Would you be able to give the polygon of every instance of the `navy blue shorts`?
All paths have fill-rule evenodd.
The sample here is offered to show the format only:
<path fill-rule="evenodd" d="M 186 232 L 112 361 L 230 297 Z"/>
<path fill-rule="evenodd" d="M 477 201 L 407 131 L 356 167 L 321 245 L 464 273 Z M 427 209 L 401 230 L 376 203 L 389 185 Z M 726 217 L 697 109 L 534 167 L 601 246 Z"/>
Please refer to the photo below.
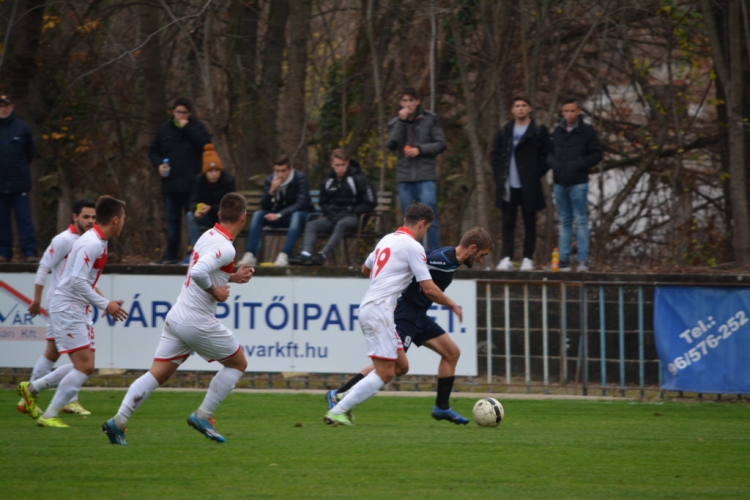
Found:
<path fill-rule="evenodd" d="M 402 341 L 405 353 L 412 343 L 420 346 L 429 340 L 440 336 L 446 333 L 444 329 L 437 324 L 432 318 L 428 317 L 426 313 L 412 312 L 397 310 L 395 317 L 396 330 Z"/>

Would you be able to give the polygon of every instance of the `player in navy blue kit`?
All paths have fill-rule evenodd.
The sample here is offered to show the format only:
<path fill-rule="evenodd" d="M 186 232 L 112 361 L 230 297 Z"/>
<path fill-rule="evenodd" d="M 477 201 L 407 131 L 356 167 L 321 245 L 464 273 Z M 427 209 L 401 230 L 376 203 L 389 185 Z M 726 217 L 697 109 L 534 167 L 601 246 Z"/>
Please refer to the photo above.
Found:
<path fill-rule="evenodd" d="M 400 376 L 408 372 L 408 360 L 405 353 L 412 344 L 427 347 L 442 356 L 438 367 L 438 379 L 436 403 L 430 415 L 437 420 L 448 420 L 457 424 L 466 424 L 470 421 L 451 409 L 449 402 L 454 382 L 456 365 L 460 356 L 460 350 L 443 328 L 427 315 L 433 303 L 423 292 L 418 282 L 413 279 L 398 299 L 395 315 L 396 330 L 402 341 L 403 349 L 399 349 L 395 375 Z M 455 271 L 463 264 L 470 268 L 476 263 L 481 263 L 483 259 L 492 249 L 492 238 L 483 228 L 474 228 L 465 233 L 457 247 L 441 247 L 430 252 L 427 256 L 427 265 L 434 282 L 443 292 L 453 281 Z M 326 393 L 326 400 L 330 409 L 357 383 L 361 380 L 374 368 L 371 364 L 337 390 L 331 390 Z"/>

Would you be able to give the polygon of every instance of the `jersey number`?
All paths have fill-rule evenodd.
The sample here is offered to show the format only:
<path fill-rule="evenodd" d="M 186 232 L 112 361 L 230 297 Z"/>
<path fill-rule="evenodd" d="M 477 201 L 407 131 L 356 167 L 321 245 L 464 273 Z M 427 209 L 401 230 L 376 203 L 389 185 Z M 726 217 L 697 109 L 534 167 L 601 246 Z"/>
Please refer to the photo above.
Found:
<path fill-rule="evenodd" d="M 388 247 L 381 249 L 376 249 L 375 254 L 373 272 L 372 276 L 375 277 L 380 273 L 390 258 L 391 252 L 390 248 Z"/>

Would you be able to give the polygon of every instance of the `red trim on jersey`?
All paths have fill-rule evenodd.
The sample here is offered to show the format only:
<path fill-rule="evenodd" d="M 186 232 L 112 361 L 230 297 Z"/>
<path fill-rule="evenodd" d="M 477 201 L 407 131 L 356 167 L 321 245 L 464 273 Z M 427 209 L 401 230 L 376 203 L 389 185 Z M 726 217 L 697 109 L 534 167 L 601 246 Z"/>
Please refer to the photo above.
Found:
<path fill-rule="evenodd" d="M 68 229 L 71 233 L 75 234 L 79 234 L 77 229 L 74 224 L 71 223 Z"/>
<path fill-rule="evenodd" d="M 99 239 L 104 239 L 104 236 L 102 231 L 99 226 L 95 223 L 94 224 L 92 228 L 98 235 L 101 238 Z"/>
<path fill-rule="evenodd" d="M 214 227 L 219 233 L 226 237 L 229 241 L 233 241 L 233 239 L 230 234 L 228 230 L 219 223 L 216 223 Z"/>
<path fill-rule="evenodd" d="M 228 274 L 232 274 L 234 270 L 234 262 L 231 262 L 221 268 L 220 267 L 220 271 L 224 272 Z"/>
<path fill-rule="evenodd" d="M 84 346 L 69 350 L 64 350 L 58 352 L 61 354 L 66 354 L 79 351 L 90 348 L 91 344 L 89 343 Z"/>
<path fill-rule="evenodd" d="M 415 236 L 410 230 L 405 227 L 401 226 L 394 232 L 397 233 L 405 233 L 409 235 L 413 238 L 415 238 Z"/>
<path fill-rule="evenodd" d="M 171 361 L 179 359 L 184 359 L 190 356 L 188 355 L 190 354 L 183 354 L 185 355 L 181 355 L 169 358 L 154 358 L 154 361 L 165 362 Z"/>
<path fill-rule="evenodd" d="M 391 361 L 395 361 L 399 358 L 388 358 L 377 356 L 369 356 L 371 359 L 375 359 Z"/>

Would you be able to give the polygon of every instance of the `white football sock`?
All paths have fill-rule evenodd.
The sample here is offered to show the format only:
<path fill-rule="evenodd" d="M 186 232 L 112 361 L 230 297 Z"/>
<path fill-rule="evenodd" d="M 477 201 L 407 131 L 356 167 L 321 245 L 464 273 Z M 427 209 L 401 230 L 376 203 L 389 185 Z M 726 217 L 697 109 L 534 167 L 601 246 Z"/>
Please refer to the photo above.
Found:
<path fill-rule="evenodd" d="M 243 372 L 233 368 L 223 367 L 217 373 L 210 383 L 208 391 L 201 405 L 197 411 L 197 416 L 202 419 L 207 419 L 211 417 L 218 406 L 229 394 L 233 390 L 238 380 L 242 377 Z"/>
<path fill-rule="evenodd" d="M 43 354 L 36 363 L 33 369 L 31 374 L 30 381 L 34 381 L 40 378 L 45 376 L 51 372 L 55 362 L 47 359 Z"/>
<path fill-rule="evenodd" d="M 159 383 L 150 372 L 146 373 L 133 382 L 129 388 L 114 419 L 115 423 L 120 429 L 124 429 L 130 416 L 150 395 L 155 389 L 159 387 Z"/>
<path fill-rule="evenodd" d="M 30 383 L 31 393 L 36 394 L 47 388 L 57 387 L 70 371 L 74 369 L 74 365 L 72 363 L 68 363 L 59 367 L 50 373 L 42 377 L 37 379 Z"/>
<path fill-rule="evenodd" d="M 57 417 L 61 408 L 71 401 L 88 378 L 88 375 L 73 368 L 60 382 L 53 398 L 50 404 L 44 414 L 45 419 Z"/>
<path fill-rule="evenodd" d="M 381 378 L 377 374 L 375 369 L 350 389 L 344 398 L 340 400 L 338 404 L 331 410 L 331 413 L 337 415 L 345 413 L 374 395 L 385 385 Z"/>

